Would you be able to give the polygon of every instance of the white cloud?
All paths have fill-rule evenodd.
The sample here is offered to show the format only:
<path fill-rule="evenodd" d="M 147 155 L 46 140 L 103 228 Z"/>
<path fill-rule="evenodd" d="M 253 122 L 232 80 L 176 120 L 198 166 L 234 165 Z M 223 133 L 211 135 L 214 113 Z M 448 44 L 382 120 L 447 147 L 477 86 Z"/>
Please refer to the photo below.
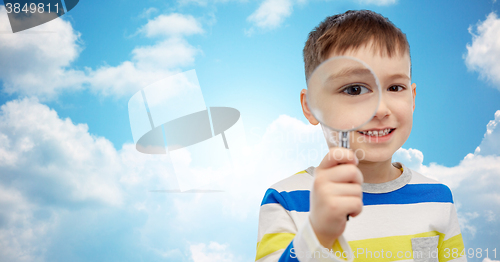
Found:
<path fill-rule="evenodd" d="M 485 213 L 486 221 L 488 222 L 492 222 L 497 220 L 497 214 L 492 210 L 486 210 Z"/>
<path fill-rule="evenodd" d="M 133 145 L 125 144 L 120 151 L 115 150 L 112 144 L 104 138 L 90 135 L 86 124 L 75 124 L 69 119 L 60 119 L 55 111 L 50 109 L 32 97 L 8 102 L 0 108 L 0 180 L 0 257 L 1 261 L 62 261 L 60 255 L 71 261 L 71 249 L 77 249 L 88 244 L 88 240 L 112 242 L 117 239 L 112 230 L 121 224 L 126 232 L 133 232 L 144 223 L 136 217 L 155 210 L 155 205 L 164 204 L 164 201 L 154 202 L 147 201 L 147 197 L 152 195 L 146 190 L 177 188 L 175 178 L 167 167 L 168 159 L 163 156 L 151 156 L 138 153 Z M 158 252 L 159 257 L 173 257 L 176 261 L 183 255 L 174 250 Z M 71 247 L 61 247 L 73 239 L 77 239 L 86 235 L 88 239 L 79 244 L 73 243 Z M 149 235 L 145 235 L 144 240 L 133 239 L 133 246 L 140 242 L 147 242 Z M 53 253 L 59 253 L 56 259 L 48 259 Z M 169 213 L 164 211 L 160 216 L 164 218 Z"/>
<path fill-rule="evenodd" d="M 106 139 L 90 136 L 87 125 L 82 124 L 74 125 L 69 119 L 63 120 L 59 119 L 56 112 L 41 104 L 35 99 L 24 99 L 19 101 L 12 101 L 5 104 L 1 107 L 0 120 L 0 133 L 4 139 L 2 145 L 0 166 L 3 170 L 1 180 L 4 184 L 21 183 L 24 194 L 42 196 L 40 200 L 47 201 L 58 198 L 62 201 L 73 202 L 99 201 L 111 205 L 120 205 L 123 200 L 122 194 L 113 182 L 120 168 L 118 164 L 119 158 L 111 143 Z M 40 184 L 45 184 L 51 186 L 39 187 Z"/>
<path fill-rule="evenodd" d="M 175 13 L 168 15 L 160 15 L 152 20 L 148 21 L 148 23 L 139 30 L 145 33 L 147 37 L 166 36 L 176 36 L 198 34 L 203 33 L 203 30 L 200 24 L 195 18 L 190 15 L 184 15 Z"/>
<path fill-rule="evenodd" d="M 193 16 L 173 13 L 168 15 L 160 15 L 149 21 L 138 31 L 148 37 L 160 38 L 154 44 L 136 47 L 131 51 L 132 59 L 115 66 L 105 65 L 96 68 L 86 67 L 84 71 L 72 69 L 71 65 L 78 57 L 82 49 L 80 37 L 80 33 L 75 31 L 70 23 L 62 19 L 56 19 L 23 33 L 9 34 L 0 34 L 0 77 L 4 82 L 4 91 L 11 94 L 15 93 L 25 96 L 35 96 L 42 100 L 48 100 L 56 98 L 61 92 L 79 90 L 87 88 L 100 95 L 118 97 L 131 95 L 147 85 L 179 71 L 183 67 L 192 65 L 201 50 L 190 45 L 183 37 L 191 35 L 204 33 L 201 25 Z M 0 31 L 10 31 L 6 12 L 4 7 L 0 5 Z M 144 14 L 150 15 L 155 9 L 147 9 Z M 49 33 L 33 33 L 37 30 Z"/>
<path fill-rule="evenodd" d="M 194 64 L 195 56 L 202 51 L 193 47 L 185 40 L 181 38 L 169 38 L 154 45 L 138 47 L 131 52 L 133 56 L 132 61 L 127 61 L 117 66 L 103 66 L 95 70 L 87 69 L 87 73 L 89 77 L 90 89 L 105 96 L 129 96 L 148 85 L 161 79 L 178 72 L 180 67 L 187 66 Z"/>
<path fill-rule="evenodd" d="M 233 254 L 228 251 L 228 245 L 223 245 L 216 242 L 211 242 L 207 245 L 203 243 L 192 245 L 190 247 L 191 257 L 194 262 L 231 262 L 235 261 Z"/>
<path fill-rule="evenodd" d="M 257 31 L 255 29 L 268 30 L 277 28 L 282 25 L 286 18 L 291 16 L 294 4 L 303 5 L 307 4 L 310 0 L 263 0 L 259 7 L 246 19 L 253 24 L 253 26 L 243 31 L 246 36 L 251 36 Z M 361 4 L 383 6 L 396 4 L 398 0 L 355 0 Z M 186 1 L 204 1 L 202 0 L 183 0 Z"/>
<path fill-rule="evenodd" d="M 151 7 L 149 8 L 145 8 L 141 14 L 138 16 L 141 18 L 148 18 L 148 19 L 150 18 L 152 14 L 157 13 L 159 10 L 157 8 Z"/>
<path fill-rule="evenodd" d="M 4 82 L 4 91 L 10 94 L 15 93 L 23 95 L 35 95 L 44 98 L 53 98 L 57 93 L 67 90 L 77 90 L 82 88 L 82 84 L 85 80 L 85 73 L 69 68 L 70 64 L 77 58 L 81 50 L 80 41 L 80 33 L 74 31 L 70 23 L 61 19 L 55 19 L 49 22 L 28 30 L 14 34 L 0 34 L 0 77 Z M 11 31 L 5 7 L 0 5 L 0 31 Z"/>
<path fill-rule="evenodd" d="M 404 163 L 407 167 L 411 168 L 416 170 L 420 168 L 423 162 L 423 153 L 417 149 L 411 149 L 413 148 L 408 149 L 400 148 L 401 149 L 397 150 L 393 156 L 393 160 L 396 161 Z"/>
<path fill-rule="evenodd" d="M 179 0 L 177 1 L 181 6 L 185 5 L 194 4 L 201 6 L 207 6 L 208 3 L 212 1 L 208 0 Z"/>
<path fill-rule="evenodd" d="M 190 45 L 183 37 L 184 36 L 203 33 L 201 26 L 192 16 L 174 13 L 169 15 L 161 15 L 151 20 L 143 27 L 138 31 L 143 33 L 148 37 L 159 37 L 163 39 L 152 45 L 135 47 L 132 51 L 132 60 L 124 62 L 117 66 L 103 66 L 94 70 L 87 68 L 87 74 L 89 77 L 90 89 L 97 93 L 107 96 L 129 96 L 148 85 L 161 79 L 178 72 L 181 67 L 193 65 L 196 55 L 200 54 L 201 50 Z"/>
<path fill-rule="evenodd" d="M 41 257 L 43 256 L 47 244 L 38 240 L 46 236 L 47 232 L 52 229 L 49 222 L 42 219 L 36 220 L 34 216 L 35 211 L 42 211 L 34 204 L 28 202 L 21 192 L 13 188 L 7 188 L 0 184 L 0 246 L 3 246 L 0 250 L 0 257 L 4 261 L 42 261 Z"/>
<path fill-rule="evenodd" d="M 484 257 L 483 262 L 500 262 L 499 260 L 493 260 L 489 258 L 485 258 Z"/>
<path fill-rule="evenodd" d="M 458 216 L 459 224 L 461 228 L 462 234 L 466 234 L 466 233 L 470 234 L 474 238 L 477 232 L 477 227 L 474 225 L 478 223 L 478 221 L 472 221 L 479 217 L 479 214 L 476 212 L 459 212 Z"/>
<path fill-rule="evenodd" d="M 95 70 L 87 69 L 90 84 L 89 89 L 93 90 L 96 93 L 105 96 L 125 97 L 133 94 L 148 85 L 171 74 L 169 71 L 159 70 L 148 71 L 138 67 L 134 62 L 126 61 L 117 66 L 110 66 L 108 65 L 100 67 Z"/>
<path fill-rule="evenodd" d="M 487 16 L 486 20 L 478 23 L 475 27 L 471 26 L 469 28 L 469 32 L 472 36 L 472 44 L 467 44 L 467 53 L 465 56 L 465 61 L 468 69 L 479 72 L 480 76 L 494 84 L 500 91 L 500 63 L 497 61 L 500 61 L 500 20 L 494 11 Z"/>
<path fill-rule="evenodd" d="M 500 156 L 500 109 L 495 114 L 495 119 L 488 122 L 487 126 L 487 130 L 481 143 L 476 149 L 474 155 L 495 155 Z"/>
<path fill-rule="evenodd" d="M 247 19 L 250 22 L 254 23 L 254 25 L 260 28 L 265 29 L 273 29 L 279 27 L 287 17 L 291 15 L 293 6 L 292 0 L 264 0 L 255 12 L 250 15 Z"/>
<path fill-rule="evenodd" d="M 382 6 L 396 4 L 398 0 L 358 0 L 360 3 L 365 4 L 375 5 Z"/>
<path fill-rule="evenodd" d="M 190 15 L 184 15 L 176 13 L 168 15 L 160 15 L 150 21 L 137 32 L 143 33 L 148 37 L 160 37 L 161 39 L 152 45 L 135 47 L 131 52 L 132 56 L 131 61 L 126 61 L 117 66 L 103 66 L 93 70 L 87 67 L 87 74 L 89 77 L 90 89 L 97 93 L 107 96 L 129 96 L 148 85 L 175 73 L 179 72 L 180 68 L 194 64 L 195 58 L 202 51 L 190 45 L 183 37 L 184 36 L 203 33 L 203 29 L 198 21 Z"/>
<path fill-rule="evenodd" d="M 153 46 L 149 46 L 136 48 L 132 51 L 133 59 L 136 63 L 138 67 L 150 70 L 154 70 L 156 68 L 174 68 L 189 65 L 194 63 L 194 57 L 201 51 L 189 45 L 183 38 L 170 38 Z"/>
<path fill-rule="evenodd" d="M 233 1 L 243 2 L 247 2 L 249 0 L 179 0 L 177 1 L 181 6 L 186 5 L 188 5 L 193 4 L 201 6 L 206 6 L 209 4 L 225 3 Z"/>

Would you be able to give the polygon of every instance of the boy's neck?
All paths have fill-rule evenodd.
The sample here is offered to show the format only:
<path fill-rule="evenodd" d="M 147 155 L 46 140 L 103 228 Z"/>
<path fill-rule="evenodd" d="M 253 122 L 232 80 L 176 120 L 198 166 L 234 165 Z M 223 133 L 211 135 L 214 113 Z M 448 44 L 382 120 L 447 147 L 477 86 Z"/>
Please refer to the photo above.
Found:
<path fill-rule="evenodd" d="M 402 174 L 401 170 L 393 166 L 391 160 L 393 159 L 389 159 L 382 162 L 377 162 L 359 161 L 358 167 L 362 173 L 364 179 L 364 183 L 382 183 L 390 181 L 395 179 Z"/>

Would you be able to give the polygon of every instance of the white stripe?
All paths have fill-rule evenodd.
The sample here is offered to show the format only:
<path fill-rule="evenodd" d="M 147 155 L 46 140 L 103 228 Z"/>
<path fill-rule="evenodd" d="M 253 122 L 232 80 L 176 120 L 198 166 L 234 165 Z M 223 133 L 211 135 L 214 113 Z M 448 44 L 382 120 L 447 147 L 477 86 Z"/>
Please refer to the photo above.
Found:
<path fill-rule="evenodd" d="M 413 170 L 411 170 L 412 176 L 412 178 L 408 184 L 439 184 L 441 183 L 431 178 L 425 176 Z"/>
<path fill-rule="evenodd" d="M 432 231 L 436 231 L 443 233 L 448 228 L 458 227 L 458 221 L 450 221 L 449 217 L 450 213 L 450 208 L 454 208 L 452 203 L 418 203 L 416 204 L 392 205 L 381 205 L 363 206 L 362 212 L 356 217 L 352 217 L 348 222 L 344 234 L 347 240 L 351 241 L 374 238 L 389 237 L 399 235 L 410 235 Z"/>
<path fill-rule="evenodd" d="M 299 190 L 310 190 L 312 187 L 314 181 L 314 177 L 308 173 L 303 173 L 297 174 L 291 176 L 272 185 L 271 188 L 275 189 L 279 192 L 284 192 L 282 191 L 289 192 Z M 440 182 L 431 178 L 425 176 L 413 170 L 409 170 L 412 175 L 410 182 L 407 184 L 441 184 Z"/>
<path fill-rule="evenodd" d="M 302 225 L 307 218 L 308 220 L 309 214 L 309 212 L 301 212 L 293 210 L 294 211 L 290 211 L 289 213 L 293 220 L 296 225 Z"/>
<path fill-rule="evenodd" d="M 312 187 L 314 181 L 314 177 L 308 173 L 303 173 L 297 174 L 291 176 L 272 185 L 271 188 L 273 188 L 279 192 L 284 192 L 282 191 L 289 192 L 299 190 L 310 190 Z M 431 178 L 425 176 L 413 170 L 409 170 L 411 173 L 411 179 L 408 184 L 441 184 L 440 182 Z"/>
<path fill-rule="evenodd" d="M 442 233 L 446 233 L 444 241 L 460 233 L 457 216 L 449 218 L 450 213 L 454 215 L 456 211 L 454 205 L 447 203 L 419 203 L 417 204 L 364 206 L 361 214 L 356 217 L 351 217 L 346 227 L 344 235 L 348 241 L 352 241 L 372 238 L 389 237 L 397 235 L 412 235 L 435 230 Z M 297 230 L 294 225 L 302 225 L 308 218 L 310 212 L 302 212 L 292 211 L 288 212 L 293 222 L 293 227 L 288 220 L 284 221 L 282 212 L 287 212 L 285 209 L 278 204 L 268 204 L 261 207 L 261 211 L 260 226 L 258 232 L 258 242 L 265 233 L 278 233 L 287 232 L 296 234 Z M 349 230 L 352 228 L 363 228 L 363 225 L 370 225 L 368 230 Z M 454 231 L 443 232 L 445 228 L 452 228 Z"/>
<path fill-rule="evenodd" d="M 351 217 L 347 225 L 344 235 L 348 241 L 352 241 L 372 238 L 389 237 L 397 235 L 412 235 L 436 230 L 441 233 L 447 233 L 444 241 L 460 233 L 458 221 L 456 216 L 449 218 L 450 213 L 456 212 L 454 205 L 449 203 L 419 203 L 417 204 L 395 205 L 384 205 L 364 206 L 361 214 L 356 217 Z M 278 204 L 268 204 L 261 207 L 261 214 L 266 213 L 261 218 L 260 227 L 258 233 L 258 242 L 265 233 L 274 233 L 287 232 L 296 234 L 297 230 L 294 225 L 293 228 L 288 221 L 284 221 L 282 212 L 288 212 Z M 308 218 L 310 212 L 304 212 L 290 211 L 288 213 L 295 225 L 302 225 Z M 368 230 L 349 230 L 352 228 L 362 228 L 367 226 L 365 225 L 370 225 Z M 454 231 L 444 232 L 445 228 L 453 228 Z M 273 231 L 266 232 L 272 224 Z"/>
<path fill-rule="evenodd" d="M 296 234 L 298 230 L 293 221 L 291 217 L 285 209 L 281 205 L 277 203 L 268 204 L 261 206 L 260 210 L 259 219 L 258 238 L 257 242 L 261 241 L 264 234 L 275 233 L 292 233 Z"/>
<path fill-rule="evenodd" d="M 446 233 L 445 231 L 446 235 L 445 238 L 442 240 L 447 240 L 452 237 L 461 233 L 459 224 L 456 210 L 455 205 L 452 205 L 450 212 L 449 230 Z"/>
<path fill-rule="evenodd" d="M 319 262 L 346 262 L 345 260 L 337 258 L 330 253 L 330 254 L 323 253 L 324 248 L 320 243 L 316 236 L 312 227 L 309 221 L 305 221 L 305 223 L 301 225 L 301 228 L 293 241 L 294 248 L 298 257 L 298 261 Z M 338 239 L 339 243 L 344 251 L 348 254 L 352 254 L 352 250 L 342 235 Z M 352 256 L 348 258 L 347 262 L 352 262 L 353 260 Z"/>
<path fill-rule="evenodd" d="M 302 173 L 300 174 L 296 174 L 291 176 L 284 180 L 282 180 L 272 185 L 271 187 L 279 192 L 284 192 L 282 191 L 288 192 L 300 190 L 310 190 L 312 187 L 314 180 L 312 176 L 310 174 L 306 173 Z"/>
<path fill-rule="evenodd" d="M 283 253 L 285 249 L 282 249 L 278 250 L 261 258 L 255 262 L 277 262 Z"/>

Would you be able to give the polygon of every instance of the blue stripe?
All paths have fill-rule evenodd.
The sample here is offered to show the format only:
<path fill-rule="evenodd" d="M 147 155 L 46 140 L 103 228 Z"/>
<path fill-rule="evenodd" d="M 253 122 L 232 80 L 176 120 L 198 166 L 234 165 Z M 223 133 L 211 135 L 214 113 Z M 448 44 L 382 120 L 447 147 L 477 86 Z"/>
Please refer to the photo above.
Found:
<path fill-rule="evenodd" d="M 363 193 L 363 201 L 364 205 L 379 205 L 402 204 L 410 204 L 430 202 L 449 203 L 453 203 L 452 193 L 446 185 L 440 184 L 408 184 L 397 190 L 387 193 L 382 193 L 378 194 L 374 193 Z"/>
<path fill-rule="evenodd" d="M 397 190 L 387 193 L 363 193 L 363 202 L 364 206 L 373 205 L 410 204 L 430 202 L 449 203 L 453 203 L 452 193 L 446 185 L 440 184 L 408 184 Z M 288 192 L 284 191 L 280 192 L 272 188 L 267 190 L 261 205 L 276 203 L 280 203 L 287 211 L 309 212 L 310 190 L 300 190 Z"/>
<path fill-rule="evenodd" d="M 274 189 L 268 189 L 260 206 L 267 204 L 274 203 L 278 203 L 282 205 L 285 209 L 289 211 L 308 212 L 309 210 L 309 204 L 310 190 L 300 190 L 289 192 L 284 191 L 280 192 Z"/>
<path fill-rule="evenodd" d="M 281 256 L 278 262 L 299 262 L 297 255 L 293 246 L 293 239 L 290 244 L 288 246 L 284 251 Z"/>
<path fill-rule="evenodd" d="M 277 196 L 278 198 L 282 198 L 276 190 L 271 188 L 267 190 L 262 201 L 261 206 L 266 204 L 277 203 L 281 203 L 277 200 Z"/>

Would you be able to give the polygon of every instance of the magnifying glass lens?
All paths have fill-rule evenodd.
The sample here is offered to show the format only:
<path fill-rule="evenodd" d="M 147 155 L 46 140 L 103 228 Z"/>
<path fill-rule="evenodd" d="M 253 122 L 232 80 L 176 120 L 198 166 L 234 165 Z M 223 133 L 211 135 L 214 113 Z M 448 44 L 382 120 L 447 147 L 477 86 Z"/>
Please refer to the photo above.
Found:
<path fill-rule="evenodd" d="M 379 104 L 380 98 L 380 89 L 376 75 L 373 72 L 365 63 L 358 59 L 350 57 L 341 56 L 330 58 L 317 67 L 311 76 L 308 81 L 307 102 L 312 113 L 321 124 L 333 130 L 346 132 L 358 129 L 371 120 L 375 114 Z"/>

